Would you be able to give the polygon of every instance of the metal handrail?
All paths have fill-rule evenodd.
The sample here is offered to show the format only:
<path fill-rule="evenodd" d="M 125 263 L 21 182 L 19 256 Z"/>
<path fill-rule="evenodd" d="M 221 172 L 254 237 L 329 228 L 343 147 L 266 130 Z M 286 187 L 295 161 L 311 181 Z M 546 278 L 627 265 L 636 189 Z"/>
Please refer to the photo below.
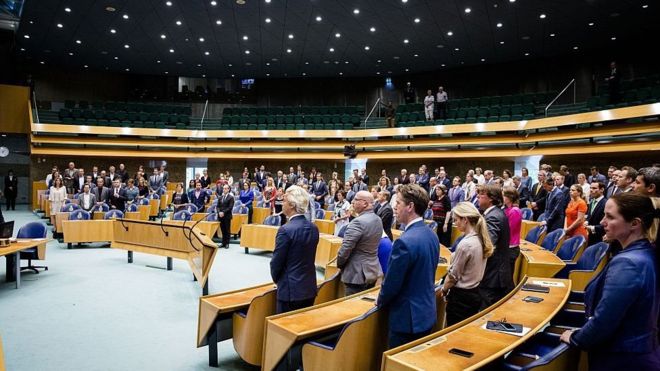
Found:
<path fill-rule="evenodd" d="M 366 129 L 367 122 L 368 120 L 371 116 L 376 108 L 377 107 L 378 107 L 381 101 L 381 98 L 379 97 L 376 102 L 367 116 L 364 121 L 364 128 Z"/>
<path fill-rule="evenodd" d="M 39 117 L 38 108 L 36 100 L 36 93 L 33 89 L 32 96 L 32 98 L 34 106 L 34 110 L 36 121 L 36 123 L 40 123 Z"/>
<path fill-rule="evenodd" d="M 557 99 L 572 85 L 573 85 L 573 104 L 577 103 L 576 102 L 576 89 L 575 78 L 573 78 L 564 88 L 545 108 L 545 117 L 549 116 L 548 115 L 548 110 L 552 104 L 554 104 Z"/>
<path fill-rule="evenodd" d="M 208 98 L 205 103 L 205 104 L 202 117 L 200 123 L 200 130 L 203 130 L 203 124 L 205 116 L 207 111 L 208 103 Z"/>

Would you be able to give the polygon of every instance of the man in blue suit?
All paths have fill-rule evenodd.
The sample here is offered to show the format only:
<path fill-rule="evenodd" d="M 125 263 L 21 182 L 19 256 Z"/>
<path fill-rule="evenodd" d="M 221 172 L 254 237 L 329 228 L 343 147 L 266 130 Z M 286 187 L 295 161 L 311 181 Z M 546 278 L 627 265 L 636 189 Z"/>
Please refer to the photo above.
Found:
<path fill-rule="evenodd" d="M 287 218 L 288 222 L 278 230 L 274 252 L 270 264 L 271 276 L 277 287 L 277 314 L 307 307 L 313 305 L 317 292 L 315 263 L 315 255 L 319 237 L 319 231 L 316 225 L 306 219 L 304 215 L 309 203 L 308 193 L 299 186 L 291 186 L 286 190 L 282 209 Z"/>
<path fill-rule="evenodd" d="M 389 308 L 389 347 L 393 348 L 420 338 L 430 333 L 437 317 L 435 293 L 435 273 L 439 258 L 439 241 L 435 233 L 425 225 L 422 216 L 429 202 L 429 197 L 426 191 L 418 185 L 400 185 L 397 191 L 396 213 L 398 221 L 407 226 L 404 233 L 394 242 L 387 270 L 376 305 Z"/>
<path fill-rule="evenodd" d="M 555 185 L 555 181 L 550 178 L 546 179 L 544 187 L 548 192 L 545 213 L 545 221 L 541 224 L 545 223 L 548 229 L 548 233 L 564 227 L 565 211 L 568 204 L 568 200 L 566 196 L 559 187 Z"/>

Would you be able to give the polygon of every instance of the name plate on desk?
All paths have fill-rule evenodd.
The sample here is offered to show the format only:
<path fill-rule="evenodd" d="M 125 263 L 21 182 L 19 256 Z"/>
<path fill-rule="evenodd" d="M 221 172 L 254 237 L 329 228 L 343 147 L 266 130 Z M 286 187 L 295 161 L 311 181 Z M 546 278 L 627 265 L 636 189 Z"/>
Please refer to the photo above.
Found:
<path fill-rule="evenodd" d="M 533 279 L 532 284 L 547 287 L 565 287 L 565 284 L 562 282 L 554 281 L 534 280 Z"/>

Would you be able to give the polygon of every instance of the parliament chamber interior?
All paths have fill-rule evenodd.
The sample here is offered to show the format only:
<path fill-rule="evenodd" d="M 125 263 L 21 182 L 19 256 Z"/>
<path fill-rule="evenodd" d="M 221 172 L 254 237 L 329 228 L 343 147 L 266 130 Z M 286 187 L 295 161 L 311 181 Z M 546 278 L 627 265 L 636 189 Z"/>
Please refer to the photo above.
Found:
<path fill-rule="evenodd" d="M 41 370 L 343 370 L 660 370 L 660 257 L 656 251 L 660 216 L 660 66 L 651 54 L 660 34 L 660 4 L 645 0 L 552 2 L 537 0 L 145 0 L 141 1 L 9 0 L 0 2 L 0 258 L 0 371 Z"/>

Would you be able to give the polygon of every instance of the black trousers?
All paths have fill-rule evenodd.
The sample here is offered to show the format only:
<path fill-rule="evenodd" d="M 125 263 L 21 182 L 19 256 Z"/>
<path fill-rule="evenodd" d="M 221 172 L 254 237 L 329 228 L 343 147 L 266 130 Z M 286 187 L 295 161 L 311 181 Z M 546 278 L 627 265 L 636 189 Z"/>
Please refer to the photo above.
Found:
<path fill-rule="evenodd" d="M 518 245 L 514 247 L 510 247 L 508 251 L 508 255 L 511 279 L 507 283 L 507 293 L 511 291 L 515 288 L 515 284 L 513 279 L 513 275 L 515 270 L 517 259 L 520 254 L 520 249 Z"/>
<path fill-rule="evenodd" d="M 445 221 L 444 217 L 443 219 L 434 219 L 434 220 L 437 224 L 436 233 L 440 243 L 446 247 L 450 247 L 450 244 L 451 230 L 449 227 L 450 223 L 449 222 L 447 233 L 443 231 L 443 228 Z"/>
<path fill-rule="evenodd" d="M 375 281 L 374 283 L 368 284 L 356 284 L 344 283 L 345 287 L 345 296 L 349 296 L 375 287 Z"/>
<path fill-rule="evenodd" d="M 252 223 L 253 211 L 253 206 L 251 202 L 245 205 L 248 209 L 248 224 L 250 224 Z"/>
<path fill-rule="evenodd" d="M 481 296 L 478 288 L 468 289 L 454 287 L 449 290 L 447 298 L 446 315 L 447 326 L 450 326 L 466 319 L 479 312 L 481 305 Z"/>
<path fill-rule="evenodd" d="M 388 341 L 389 350 L 390 349 L 397 347 L 401 345 L 406 344 L 421 338 L 431 333 L 432 327 L 425 331 L 420 332 L 416 333 L 406 333 L 390 331 L 389 330 Z"/>
<path fill-rule="evenodd" d="M 277 300 L 276 309 L 276 313 L 278 314 L 287 312 L 312 306 L 314 303 L 315 298 L 313 296 L 312 298 L 303 300 L 295 301 L 285 301 Z"/>
<path fill-rule="evenodd" d="M 481 298 L 481 306 L 480 311 L 490 306 L 498 301 L 505 296 L 509 292 L 504 288 L 490 288 L 480 287 L 479 290 Z"/>
<path fill-rule="evenodd" d="M 220 223 L 220 228 L 222 235 L 222 246 L 224 246 L 228 247 L 229 245 L 230 239 L 230 235 L 231 217 L 226 215 L 224 217 L 219 219 Z"/>
<path fill-rule="evenodd" d="M 16 195 L 6 193 L 5 196 L 7 202 L 6 209 L 6 210 L 10 210 L 10 208 L 13 210 L 15 210 Z"/>

